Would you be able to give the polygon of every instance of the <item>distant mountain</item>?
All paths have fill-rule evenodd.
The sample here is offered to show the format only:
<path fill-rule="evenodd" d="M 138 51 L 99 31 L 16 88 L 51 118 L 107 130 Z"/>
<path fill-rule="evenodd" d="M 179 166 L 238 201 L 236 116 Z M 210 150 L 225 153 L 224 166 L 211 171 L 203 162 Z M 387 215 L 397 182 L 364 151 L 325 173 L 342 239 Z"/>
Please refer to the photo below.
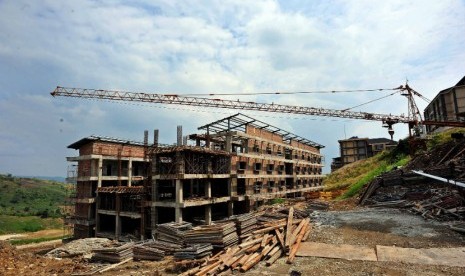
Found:
<path fill-rule="evenodd" d="M 57 182 L 66 183 L 66 179 L 65 177 L 55 176 L 18 176 L 16 177 L 24 178 L 39 179 L 44 180 L 48 180 Z"/>

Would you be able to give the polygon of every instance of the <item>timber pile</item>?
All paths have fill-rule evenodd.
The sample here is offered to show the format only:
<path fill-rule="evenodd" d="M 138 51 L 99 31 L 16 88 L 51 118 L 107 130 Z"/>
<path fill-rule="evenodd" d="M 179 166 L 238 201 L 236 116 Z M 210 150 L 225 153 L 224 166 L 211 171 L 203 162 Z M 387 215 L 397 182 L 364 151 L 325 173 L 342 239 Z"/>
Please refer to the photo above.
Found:
<path fill-rule="evenodd" d="M 281 210 L 282 213 L 286 212 L 287 216 L 282 218 L 281 214 L 278 218 L 272 219 L 266 214 L 267 220 L 262 222 L 257 229 L 253 231 L 238 245 L 232 246 L 224 249 L 215 255 L 208 259 L 197 262 L 195 267 L 179 275 L 187 276 L 192 275 L 215 275 L 228 274 L 235 270 L 243 272 L 247 271 L 261 261 L 266 261 L 266 265 L 270 266 L 279 258 L 287 254 L 287 262 L 292 263 L 294 259 L 301 242 L 306 240 L 309 237 L 311 229 L 310 219 L 308 217 L 302 218 L 293 217 L 296 213 L 298 217 L 304 212 L 296 211 L 292 207 L 286 210 Z M 183 261 L 178 264 L 184 264 Z"/>
<path fill-rule="evenodd" d="M 92 260 L 99 261 L 104 261 L 114 263 L 118 263 L 124 261 L 133 257 L 133 250 L 134 244 L 133 242 L 129 242 L 124 244 L 106 248 L 95 249 L 92 251 L 94 254 L 92 258 Z"/>
<path fill-rule="evenodd" d="M 174 254 L 174 258 L 178 260 L 187 260 L 198 259 L 206 257 L 211 255 L 213 248 L 210 244 L 194 244 L 177 250 Z"/>
<path fill-rule="evenodd" d="M 237 233 L 239 236 L 246 235 L 257 229 L 257 219 L 256 214 L 252 213 L 248 213 L 246 214 L 245 214 L 234 217 L 234 220 L 236 224 L 237 229 Z"/>
<path fill-rule="evenodd" d="M 236 231 L 236 227 L 235 223 L 230 221 L 231 222 L 224 222 L 216 224 L 199 226 L 193 228 L 185 233 L 185 240 L 186 244 L 190 245 L 195 244 L 201 244 L 210 243 L 213 247 L 218 248 L 223 248 L 237 244 L 239 239 Z"/>
<path fill-rule="evenodd" d="M 133 259 L 136 260 L 146 260 L 159 261 L 163 259 L 165 255 L 165 251 L 150 246 L 154 243 L 147 243 L 141 244 L 133 247 Z"/>
<path fill-rule="evenodd" d="M 177 244 L 173 243 L 170 243 L 158 240 L 151 240 L 151 241 L 144 243 L 143 246 L 159 250 L 159 251 L 163 251 L 165 255 L 173 255 L 176 251 L 177 250 L 182 248 L 182 245 Z"/>
<path fill-rule="evenodd" d="M 465 178 L 465 142 L 463 138 L 457 139 L 438 146 L 429 151 L 416 155 L 404 168 L 391 171 L 380 176 L 368 184 L 360 198 L 359 204 L 374 207 L 383 207 L 404 208 L 427 219 L 433 219 L 441 221 L 458 221 L 465 220 L 465 189 L 459 186 L 449 183 L 432 179 L 436 176 L 455 181 L 464 182 Z M 411 172 L 411 170 L 420 170 L 432 177 L 426 177 L 417 173 Z"/>
<path fill-rule="evenodd" d="M 415 204 L 415 206 L 411 208 L 412 211 L 421 215 L 425 218 L 429 218 L 433 219 L 451 221 L 449 220 L 465 219 L 465 212 L 464 199 L 455 191 L 435 191 L 435 195 L 434 195 L 428 199 L 426 199 Z"/>
<path fill-rule="evenodd" d="M 191 229 L 192 229 L 192 224 L 188 222 L 183 222 L 179 223 L 173 222 L 168 222 L 170 223 L 158 224 L 157 227 L 157 240 L 163 241 L 169 243 L 173 243 L 179 245 L 183 245 L 184 243 L 184 237 L 185 233 Z"/>

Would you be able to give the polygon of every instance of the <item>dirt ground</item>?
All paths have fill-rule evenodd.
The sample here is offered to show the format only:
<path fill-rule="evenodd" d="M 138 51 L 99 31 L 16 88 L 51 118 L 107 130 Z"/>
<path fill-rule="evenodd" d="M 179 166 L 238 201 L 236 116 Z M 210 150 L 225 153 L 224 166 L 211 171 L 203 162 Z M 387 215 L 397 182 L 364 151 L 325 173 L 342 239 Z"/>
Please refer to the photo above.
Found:
<path fill-rule="evenodd" d="M 392 209 L 372 209 L 355 207 L 351 202 L 339 202 L 332 205 L 329 211 L 316 211 L 311 214 L 313 229 L 309 241 L 337 244 L 346 244 L 372 246 L 379 245 L 420 248 L 441 247 L 456 247 L 465 246 L 465 236 L 450 230 L 445 224 L 433 221 L 427 221 L 422 218 L 400 210 Z M 284 258 L 279 259 L 273 266 L 267 268 L 263 262 L 243 275 L 300 275 L 345 275 L 465 275 L 465 268 L 385 262 L 353 261 L 335 259 L 308 257 L 297 257 L 292 265 L 286 264 Z M 36 253 L 43 253 L 50 249 L 41 248 L 22 250 L 16 250 L 0 241 L 0 275 L 20 275 L 24 274 L 47 275 L 69 275 L 76 272 L 82 272 L 92 268 L 87 259 L 82 258 L 64 259 L 43 258 Z M 157 275 L 157 271 L 162 275 L 177 275 L 169 271 L 171 259 L 166 257 L 163 262 L 131 261 L 112 270 L 101 275 Z M 298 207 L 305 208 L 305 203 L 300 203 Z"/>
<path fill-rule="evenodd" d="M 400 210 L 390 209 L 347 208 L 353 210 L 343 211 L 316 212 L 312 214 L 313 230 L 309 241 L 335 244 L 346 244 L 371 246 L 380 245 L 419 248 L 442 247 L 460 247 L 465 245 L 465 236 L 450 230 L 447 225 L 433 221 L 427 221 L 422 218 Z M 351 261 L 336 259 L 309 257 L 298 257 L 293 265 L 286 264 L 284 258 L 279 259 L 272 267 L 267 267 L 262 263 L 246 275 L 290 275 L 294 270 L 294 275 L 338 275 L 465 275 L 465 268 L 401 263 L 360 261 Z"/>

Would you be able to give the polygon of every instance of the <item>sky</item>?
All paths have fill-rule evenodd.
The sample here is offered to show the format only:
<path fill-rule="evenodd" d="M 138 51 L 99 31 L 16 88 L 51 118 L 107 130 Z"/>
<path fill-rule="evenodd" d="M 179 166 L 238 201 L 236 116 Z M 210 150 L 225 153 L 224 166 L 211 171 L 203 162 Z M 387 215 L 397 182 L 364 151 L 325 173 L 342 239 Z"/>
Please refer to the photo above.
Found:
<path fill-rule="evenodd" d="M 182 125 L 184 134 L 198 132 L 197 127 L 239 112 L 232 110 L 153 104 L 133 104 L 97 101 L 49 96 L 56 86 L 118 90 L 164 94 L 219 93 L 234 93 L 239 95 L 220 97 L 226 99 L 337 109 L 345 109 L 390 94 L 385 92 L 267 95 L 240 95 L 247 93 L 286 91 L 290 92 L 393 88 L 408 82 L 412 88 L 431 100 L 441 90 L 455 85 L 465 74 L 465 0 L 308 1 L 275 1 L 267 0 L 245 1 L 84 1 L 45 1 L 0 0 L 0 173 L 10 173 L 14 175 L 67 176 L 66 157 L 79 155 L 77 151 L 66 148 L 74 142 L 90 134 L 142 141 L 144 130 L 160 129 L 160 143 L 176 143 L 176 125 Z M 328 172 L 332 158 L 338 156 L 338 140 L 351 137 L 390 137 L 379 122 L 261 112 L 240 111 L 243 113 L 324 145 L 323 152 Z M 399 94 L 352 110 L 400 115 L 407 114 L 407 100 Z M 396 140 L 403 138 L 408 134 L 407 125 L 399 124 L 394 126 Z M 416 99 L 421 111 L 428 104 L 422 100 Z"/>

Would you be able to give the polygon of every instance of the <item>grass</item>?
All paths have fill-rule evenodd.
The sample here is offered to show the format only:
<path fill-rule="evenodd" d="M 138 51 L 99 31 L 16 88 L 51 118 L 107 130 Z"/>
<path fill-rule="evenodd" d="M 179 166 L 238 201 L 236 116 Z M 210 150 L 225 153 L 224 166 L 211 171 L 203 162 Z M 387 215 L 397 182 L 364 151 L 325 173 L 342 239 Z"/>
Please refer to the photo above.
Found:
<path fill-rule="evenodd" d="M 59 218 L 42 218 L 35 216 L 16 216 L 0 215 L 0 234 L 19 233 L 34 232 L 46 229 L 59 229 L 63 227 L 63 221 Z"/>
<path fill-rule="evenodd" d="M 40 243 L 42 242 L 63 239 L 71 237 L 68 235 L 61 235 L 63 236 L 51 237 L 42 237 L 38 238 L 24 239 L 12 240 L 11 239 L 10 244 L 15 245 L 22 245 L 36 243 Z"/>
<path fill-rule="evenodd" d="M 337 190 L 347 190 L 340 198 L 341 199 L 349 198 L 357 194 L 364 186 L 383 173 L 391 170 L 395 167 L 402 166 L 408 163 L 410 159 L 410 157 L 406 155 L 403 148 L 399 147 L 398 149 L 391 151 L 386 151 L 373 157 L 364 160 L 360 160 L 356 162 L 349 164 L 327 176 L 324 180 L 325 189 L 326 191 Z"/>
<path fill-rule="evenodd" d="M 25 216 L 57 217 L 61 217 L 61 206 L 63 206 L 67 195 L 71 191 L 72 185 L 52 181 L 27 178 L 21 178 L 8 175 L 0 174 L 0 215 Z"/>
<path fill-rule="evenodd" d="M 463 128 L 453 128 L 443 132 L 435 134 L 428 140 L 427 147 L 429 149 L 431 149 L 437 146 L 451 141 L 452 140 L 451 135 L 453 133 L 465 133 L 465 129 Z"/>
<path fill-rule="evenodd" d="M 287 201 L 283 198 L 275 198 L 271 200 L 267 203 L 270 205 L 278 204 L 282 204 L 286 202 Z"/>

